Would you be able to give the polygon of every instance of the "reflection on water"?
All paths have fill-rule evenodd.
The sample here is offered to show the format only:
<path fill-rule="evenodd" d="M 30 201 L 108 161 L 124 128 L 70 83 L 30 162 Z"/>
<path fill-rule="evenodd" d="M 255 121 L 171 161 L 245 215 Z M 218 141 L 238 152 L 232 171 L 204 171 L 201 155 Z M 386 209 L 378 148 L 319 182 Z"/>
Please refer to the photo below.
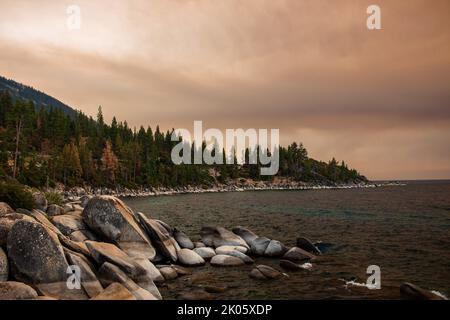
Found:
<path fill-rule="evenodd" d="M 176 298 L 179 293 L 198 286 L 227 286 L 227 291 L 213 294 L 217 299 L 308 299 L 355 298 L 398 299 L 400 282 L 409 281 L 430 290 L 436 290 L 450 296 L 450 182 L 420 182 L 401 187 L 388 187 L 373 189 L 294 191 L 269 191 L 186 195 L 132 199 L 124 199 L 132 208 L 164 221 L 186 232 L 194 241 L 200 239 L 199 232 L 202 226 L 223 226 L 229 228 L 239 225 L 249 228 L 259 235 L 279 240 L 292 247 L 297 237 L 302 236 L 327 244 L 326 254 L 314 261 L 312 270 L 305 270 L 298 273 L 290 273 L 288 278 L 267 282 L 255 281 L 247 276 L 253 266 L 219 269 L 208 266 L 193 269 L 195 274 L 170 281 L 160 290 L 165 298 Z M 381 290 L 370 290 L 363 286 L 351 285 L 346 286 L 346 282 L 365 283 L 368 276 L 365 271 L 369 265 L 381 266 Z M 278 259 L 256 258 L 257 264 L 266 264 L 279 269 Z"/>

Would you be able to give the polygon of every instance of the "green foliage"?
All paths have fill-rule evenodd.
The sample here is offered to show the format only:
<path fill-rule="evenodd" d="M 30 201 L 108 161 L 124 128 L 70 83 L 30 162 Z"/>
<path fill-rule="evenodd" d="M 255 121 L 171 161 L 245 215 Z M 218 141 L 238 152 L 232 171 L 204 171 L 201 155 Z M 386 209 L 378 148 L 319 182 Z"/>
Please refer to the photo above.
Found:
<path fill-rule="evenodd" d="M 30 210 L 34 208 L 34 203 L 32 193 L 28 190 L 22 185 L 16 182 L 0 182 L 0 201 L 5 202 L 10 205 L 14 209 L 22 208 Z"/>
<path fill-rule="evenodd" d="M 63 196 L 59 193 L 50 191 L 45 193 L 45 196 L 48 202 L 48 204 L 52 204 L 61 205 L 63 204 Z"/>

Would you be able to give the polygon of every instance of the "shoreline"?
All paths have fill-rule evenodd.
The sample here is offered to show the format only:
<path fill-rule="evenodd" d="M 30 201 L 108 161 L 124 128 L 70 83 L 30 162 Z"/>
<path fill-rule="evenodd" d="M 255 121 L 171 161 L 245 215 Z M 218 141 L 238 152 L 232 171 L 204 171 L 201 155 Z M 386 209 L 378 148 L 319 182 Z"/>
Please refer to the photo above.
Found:
<path fill-rule="evenodd" d="M 115 196 L 121 198 L 132 198 L 166 196 L 171 196 L 187 194 L 198 194 L 215 193 L 261 191 L 289 191 L 312 190 L 329 190 L 352 189 L 357 189 L 374 188 L 396 186 L 403 186 L 407 185 L 406 183 L 394 182 L 387 182 L 379 183 L 369 182 L 366 183 L 330 185 L 310 184 L 306 184 L 302 183 L 286 185 L 273 184 L 259 185 L 219 185 L 211 188 L 191 187 L 167 188 L 163 187 L 155 188 L 143 188 L 136 190 L 125 188 L 118 189 L 104 188 L 88 188 L 76 187 L 62 193 L 66 201 L 77 201 L 76 197 L 89 196 L 106 195 Z"/>

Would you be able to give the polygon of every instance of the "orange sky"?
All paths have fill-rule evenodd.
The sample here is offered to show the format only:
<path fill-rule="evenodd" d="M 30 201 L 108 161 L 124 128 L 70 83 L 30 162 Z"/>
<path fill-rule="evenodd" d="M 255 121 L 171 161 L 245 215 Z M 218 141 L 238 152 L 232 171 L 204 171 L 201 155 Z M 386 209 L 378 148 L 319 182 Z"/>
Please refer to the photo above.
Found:
<path fill-rule="evenodd" d="M 159 125 L 164 129 L 185 127 L 192 130 L 193 120 L 203 120 L 204 127 L 229 128 L 280 128 L 282 145 L 294 140 L 304 142 L 312 157 L 327 161 L 333 156 L 347 162 L 372 179 L 450 178 L 450 1 L 446 0 L 338 0 L 237 0 L 217 1 L 213 0 L 63 1 L 59 0 L 45 1 L 0 0 L 0 74 L 39 89 L 90 115 L 95 115 L 98 105 L 102 105 L 106 120 L 116 116 L 132 125 Z M 383 30 L 369 31 L 366 27 L 366 7 L 375 3 L 381 7 Z M 71 32 L 66 25 L 66 7 L 77 3 L 81 9 L 81 30 Z"/>

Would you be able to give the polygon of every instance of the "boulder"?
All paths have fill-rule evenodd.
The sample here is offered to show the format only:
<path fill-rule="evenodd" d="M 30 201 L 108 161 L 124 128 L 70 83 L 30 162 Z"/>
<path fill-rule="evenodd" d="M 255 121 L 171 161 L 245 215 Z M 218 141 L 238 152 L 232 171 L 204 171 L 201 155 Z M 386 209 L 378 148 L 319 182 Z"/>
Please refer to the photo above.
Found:
<path fill-rule="evenodd" d="M 434 293 L 419 287 L 413 284 L 409 283 L 402 283 L 400 287 L 400 293 L 402 297 L 402 298 L 410 300 L 444 300 L 446 299 Z"/>
<path fill-rule="evenodd" d="M 1 217 L 7 214 L 14 213 L 14 211 L 8 204 L 4 202 L 0 202 L 0 217 Z"/>
<path fill-rule="evenodd" d="M 34 299 L 38 297 L 37 293 L 34 289 L 27 285 L 23 283 L 11 281 L 5 282 L 0 282 L 0 300 L 25 300 Z"/>
<path fill-rule="evenodd" d="M 261 256 L 263 256 L 271 240 L 265 237 L 258 237 L 251 242 L 251 252 L 256 255 Z"/>
<path fill-rule="evenodd" d="M 87 295 L 91 298 L 96 296 L 103 292 L 103 288 L 101 284 L 97 278 L 94 272 L 94 268 L 92 264 L 82 255 L 77 253 L 66 250 L 66 257 L 71 266 L 75 266 L 74 265 L 79 267 L 81 272 L 80 277 L 82 287 L 86 291 Z"/>
<path fill-rule="evenodd" d="M 3 282 L 8 280 L 9 272 L 8 260 L 6 255 L 2 248 L 0 246 L 0 282 Z"/>
<path fill-rule="evenodd" d="M 234 233 L 242 238 L 247 243 L 250 248 L 252 243 L 257 237 L 258 239 L 258 236 L 250 230 L 241 226 L 238 226 L 232 229 L 233 233 Z"/>
<path fill-rule="evenodd" d="M 254 269 L 250 272 L 249 276 L 256 279 L 275 279 L 279 278 L 284 275 L 283 274 L 277 270 L 269 266 L 263 265 L 257 265 L 255 269 Z"/>
<path fill-rule="evenodd" d="M 7 244 L 8 257 L 10 261 L 11 273 L 15 278 L 26 282 L 37 283 L 50 283 L 62 281 L 66 281 L 68 264 L 64 254 L 63 248 L 56 234 L 39 223 L 25 219 L 20 219 L 12 227 L 8 235 Z"/>
<path fill-rule="evenodd" d="M 154 282 L 163 282 L 164 278 L 159 269 L 155 267 L 155 265 L 147 259 L 143 258 L 134 258 L 134 261 L 140 265 L 146 272 L 145 276 L 149 278 Z"/>
<path fill-rule="evenodd" d="M 281 267 L 286 270 L 291 271 L 298 271 L 304 269 L 299 265 L 297 264 L 288 260 L 280 260 L 280 267 Z"/>
<path fill-rule="evenodd" d="M 246 247 L 238 246 L 220 246 L 215 249 L 216 254 L 225 254 L 228 252 L 234 251 L 238 251 L 245 254 L 246 253 L 249 251 Z"/>
<path fill-rule="evenodd" d="M 222 254 L 232 256 L 240 259 L 246 263 L 246 264 L 250 264 L 254 263 L 254 260 L 245 254 L 240 251 L 234 250 L 229 251 L 225 252 Z"/>
<path fill-rule="evenodd" d="M 265 251 L 264 252 L 264 256 L 273 257 L 277 257 L 281 256 L 287 252 L 287 249 L 284 244 L 279 241 L 275 240 L 271 240 L 268 245 Z"/>
<path fill-rule="evenodd" d="M 299 238 L 298 237 L 296 242 L 297 246 L 298 247 L 308 252 L 312 253 L 316 255 L 320 255 L 321 253 L 321 252 L 309 239 L 302 237 Z"/>
<path fill-rule="evenodd" d="M 152 260 L 155 256 L 156 252 L 149 239 L 138 223 L 133 211 L 120 200 L 114 197 L 108 196 L 96 196 L 91 199 L 84 209 L 82 214 L 83 220 L 91 230 L 110 241 L 117 243 L 119 247 L 132 257 L 140 257 Z"/>
<path fill-rule="evenodd" d="M 18 213 L 10 213 L 0 217 L 0 247 L 6 247 L 8 234 L 10 230 L 16 221 L 23 219 L 27 219 L 32 222 L 35 220 L 26 215 Z"/>
<path fill-rule="evenodd" d="M 174 230 L 170 225 L 163 221 L 156 219 L 154 220 L 161 225 L 171 236 L 173 236 Z"/>
<path fill-rule="evenodd" d="M 310 260 L 316 257 L 312 254 L 304 250 L 297 247 L 293 247 L 283 255 L 283 259 L 289 260 L 292 261 L 301 261 Z"/>
<path fill-rule="evenodd" d="M 175 228 L 173 234 L 175 239 L 181 248 L 191 249 L 191 250 L 195 248 L 194 244 L 193 243 L 189 237 L 183 232 Z"/>
<path fill-rule="evenodd" d="M 84 208 L 92 197 L 93 196 L 85 195 L 81 197 L 80 200 L 80 205 L 83 209 Z"/>
<path fill-rule="evenodd" d="M 205 260 L 209 260 L 214 256 L 217 254 L 213 248 L 205 247 L 197 247 L 199 248 L 194 248 L 193 251 L 195 252 Z"/>
<path fill-rule="evenodd" d="M 34 207 L 45 212 L 46 211 L 48 206 L 48 202 L 46 198 L 44 193 L 40 192 L 34 192 L 32 195 L 34 203 Z"/>
<path fill-rule="evenodd" d="M 118 283 L 112 283 L 104 290 L 99 294 L 90 300 L 136 300 L 135 296 L 125 287 L 122 284 Z"/>
<path fill-rule="evenodd" d="M 210 262 L 212 266 L 219 266 L 223 267 L 232 266 L 240 266 L 245 264 L 244 261 L 239 258 L 233 256 L 225 255 L 217 255 L 212 258 Z"/>
<path fill-rule="evenodd" d="M 193 245 L 195 245 L 195 248 L 202 248 L 207 246 L 202 242 L 197 242 Z"/>
<path fill-rule="evenodd" d="M 230 231 L 222 227 L 218 227 L 214 228 L 210 227 L 202 227 L 201 232 L 202 242 L 207 246 L 217 247 L 224 246 L 240 246 L 244 247 L 249 248 L 248 244 L 242 238 Z"/>
<path fill-rule="evenodd" d="M 168 231 L 160 224 L 156 221 L 147 217 L 143 214 L 139 212 L 138 215 L 140 221 L 155 246 L 162 255 L 174 262 L 176 262 L 178 258 L 177 255 L 177 249 L 173 243 L 173 239 L 170 235 Z"/>
<path fill-rule="evenodd" d="M 132 277 L 137 277 L 146 274 L 146 270 L 138 263 L 134 259 L 128 255 L 123 251 L 114 245 L 109 243 L 90 241 L 86 241 L 86 245 L 90 253 L 91 257 L 95 260 L 98 265 L 103 265 L 106 261 L 118 266 L 121 269 L 128 275 Z"/>
<path fill-rule="evenodd" d="M 80 216 L 76 215 L 60 215 L 58 216 L 52 217 L 51 221 L 61 232 L 63 234 L 68 237 L 72 240 L 78 242 L 82 242 L 88 240 L 97 240 L 95 236 L 89 229 Z"/>
<path fill-rule="evenodd" d="M 63 212 L 64 214 L 74 211 L 74 206 L 72 204 L 68 203 L 64 204 L 62 208 L 63 208 Z"/>
<path fill-rule="evenodd" d="M 199 255 L 194 251 L 189 249 L 182 249 L 177 252 L 178 256 L 178 260 L 180 264 L 188 266 L 198 266 L 203 265 L 205 264 L 205 260 Z"/>
<path fill-rule="evenodd" d="M 178 274 L 176 270 L 171 266 L 167 266 L 163 265 L 165 266 L 157 266 L 159 270 L 165 279 L 165 280 L 169 280 L 176 279 L 178 276 Z"/>
<path fill-rule="evenodd" d="M 137 300 L 158 300 L 153 294 L 137 285 L 134 281 L 127 276 L 121 269 L 114 265 L 106 261 L 99 269 L 98 274 L 100 280 L 102 284 L 106 287 L 115 282 L 122 284 L 126 288 L 134 295 Z"/>
<path fill-rule="evenodd" d="M 54 216 L 61 215 L 65 213 L 63 208 L 61 206 L 54 204 L 52 204 L 48 206 L 46 211 L 48 216 Z"/>

